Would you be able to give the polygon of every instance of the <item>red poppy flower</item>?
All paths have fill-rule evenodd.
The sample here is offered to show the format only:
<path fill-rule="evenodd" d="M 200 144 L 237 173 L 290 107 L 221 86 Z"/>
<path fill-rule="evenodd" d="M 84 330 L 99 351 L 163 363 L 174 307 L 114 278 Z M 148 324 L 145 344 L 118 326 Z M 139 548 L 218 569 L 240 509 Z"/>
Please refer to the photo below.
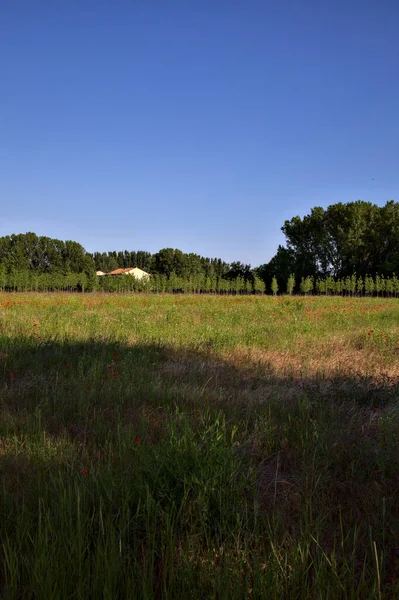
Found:
<path fill-rule="evenodd" d="M 135 440 L 136 443 L 140 443 L 141 442 L 141 438 L 140 437 L 136 437 Z"/>
<path fill-rule="evenodd" d="M 88 472 L 86 468 L 85 468 L 84 469 L 83 468 L 81 472 L 83 475 L 87 475 Z"/>

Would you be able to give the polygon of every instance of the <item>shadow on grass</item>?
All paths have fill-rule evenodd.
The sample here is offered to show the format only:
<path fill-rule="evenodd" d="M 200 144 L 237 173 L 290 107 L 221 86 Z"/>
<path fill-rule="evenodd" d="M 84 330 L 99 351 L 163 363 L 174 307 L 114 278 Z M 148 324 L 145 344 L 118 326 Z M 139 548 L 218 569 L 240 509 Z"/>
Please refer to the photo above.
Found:
<path fill-rule="evenodd" d="M 58 539 L 52 546 L 57 565 L 75 563 L 73 574 L 84 581 L 81 593 L 87 593 L 91 585 L 103 585 L 114 594 L 129 594 L 133 597 L 161 597 L 167 588 L 181 598 L 194 586 L 204 595 L 211 593 L 215 572 L 219 573 L 218 586 L 240 596 L 250 586 L 265 594 L 263 573 L 270 568 L 269 588 L 292 597 L 316 597 L 327 584 L 335 595 L 372 593 L 377 581 L 375 547 L 387 595 L 399 574 L 398 451 L 397 382 L 339 375 L 329 380 L 277 374 L 272 366 L 254 364 L 249 358 L 237 364 L 202 348 L 196 351 L 151 344 L 126 345 L 110 341 L 44 343 L 21 338 L 1 350 L 1 440 L 0 465 L 5 519 L 2 528 L 6 557 L 3 579 L 9 591 L 29 598 L 35 578 L 40 578 L 40 556 L 49 558 L 46 538 Z M 142 587 L 136 595 L 109 572 L 110 563 L 115 574 L 131 583 L 142 576 Z M 54 574 L 40 591 L 52 594 L 60 582 Z M 71 571 L 65 566 L 64 578 L 71 578 Z M 81 569 L 87 568 L 91 576 L 83 577 Z M 123 559 L 118 544 L 125 543 Z M 103 522 L 110 539 L 100 530 Z M 243 568 L 251 555 L 252 566 Z M 88 545 L 84 552 L 79 539 Z"/>

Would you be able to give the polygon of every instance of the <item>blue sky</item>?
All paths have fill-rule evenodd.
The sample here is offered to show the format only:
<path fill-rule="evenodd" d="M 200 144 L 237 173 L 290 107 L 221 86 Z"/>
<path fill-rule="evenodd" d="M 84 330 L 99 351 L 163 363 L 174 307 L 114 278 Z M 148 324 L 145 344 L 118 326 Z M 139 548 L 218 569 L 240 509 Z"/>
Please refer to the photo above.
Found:
<path fill-rule="evenodd" d="M 165 246 L 257 265 L 269 261 L 284 238 L 280 229 L 285 219 L 308 213 L 313 206 L 363 199 L 380 204 L 399 197 L 399 3 L 395 0 L 275 0 L 129 1 L 71 0 L 67 2 L 2 0 L 0 8 L 0 235 L 32 231 L 40 235 L 80 241 L 88 251 L 131 250 L 143 249 L 154 252 Z"/>

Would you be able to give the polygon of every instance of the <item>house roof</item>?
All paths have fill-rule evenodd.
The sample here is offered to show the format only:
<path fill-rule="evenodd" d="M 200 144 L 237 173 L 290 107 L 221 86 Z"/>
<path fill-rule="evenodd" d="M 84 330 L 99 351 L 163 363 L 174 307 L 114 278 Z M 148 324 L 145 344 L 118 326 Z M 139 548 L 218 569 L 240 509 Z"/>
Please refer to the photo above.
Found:
<path fill-rule="evenodd" d="M 108 273 L 110 275 L 114 275 L 121 274 L 127 271 L 131 270 L 132 269 L 127 269 L 119 268 L 115 270 Z"/>
<path fill-rule="evenodd" d="M 137 267 L 130 267 L 128 268 L 119 268 L 107 274 L 110 275 L 117 275 L 131 272 L 132 271 L 140 271 L 144 273 L 146 272 Z"/>

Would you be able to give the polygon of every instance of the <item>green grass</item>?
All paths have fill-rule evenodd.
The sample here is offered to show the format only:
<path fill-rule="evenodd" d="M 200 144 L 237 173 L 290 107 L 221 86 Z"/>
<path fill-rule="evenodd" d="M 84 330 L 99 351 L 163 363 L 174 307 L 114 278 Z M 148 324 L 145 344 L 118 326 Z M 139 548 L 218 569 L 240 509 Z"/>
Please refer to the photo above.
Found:
<path fill-rule="evenodd" d="M 398 466 L 399 407 L 398 302 L 380 299 L 256 297 L 0 294 L 0 598 L 104 598 L 293 599 L 399 598 L 399 531 Z"/>

